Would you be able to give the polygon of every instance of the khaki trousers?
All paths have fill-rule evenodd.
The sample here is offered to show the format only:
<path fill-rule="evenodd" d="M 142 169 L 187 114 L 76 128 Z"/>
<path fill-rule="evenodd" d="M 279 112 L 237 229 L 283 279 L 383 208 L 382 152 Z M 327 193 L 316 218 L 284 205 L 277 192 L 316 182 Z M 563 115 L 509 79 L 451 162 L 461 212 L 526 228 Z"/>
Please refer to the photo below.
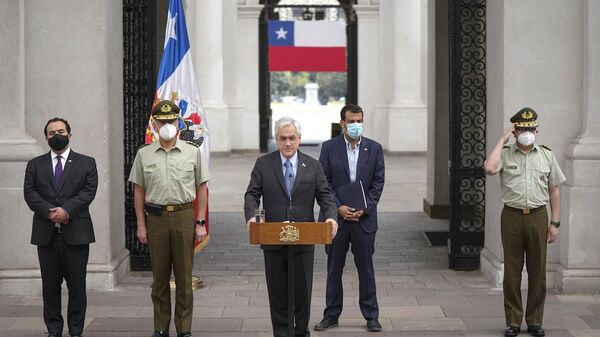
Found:
<path fill-rule="evenodd" d="M 548 225 L 548 218 L 546 207 L 534 210 L 529 215 L 504 206 L 501 217 L 501 233 L 504 256 L 505 267 L 503 284 L 505 316 L 507 326 L 520 327 L 523 319 L 523 309 L 521 295 L 521 278 L 524 262 L 526 261 L 528 280 L 528 289 L 525 319 L 528 326 L 542 326 L 546 289 L 546 256 Z"/>
<path fill-rule="evenodd" d="M 150 251 L 153 276 L 152 294 L 151 295 L 154 307 L 154 330 L 159 331 L 168 331 L 171 318 L 171 305 L 170 284 L 171 270 L 174 274 L 176 286 L 176 301 L 174 322 L 178 333 L 191 331 L 193 304 L 192 275 L 194 248 L 195 218 L 193 209 L 171 212 L 163 212 L 163 216 L 148 215 L 147 219 L 148 241 Z"/>

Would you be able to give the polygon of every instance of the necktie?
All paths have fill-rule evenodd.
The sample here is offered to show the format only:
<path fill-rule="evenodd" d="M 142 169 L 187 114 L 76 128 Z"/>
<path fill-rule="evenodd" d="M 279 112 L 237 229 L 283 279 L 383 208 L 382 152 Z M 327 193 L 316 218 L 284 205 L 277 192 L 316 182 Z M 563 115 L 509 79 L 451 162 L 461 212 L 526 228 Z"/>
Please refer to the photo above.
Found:
<path fill-rule="evenodd" d="M 61 156 L 57 156 L 57 163 L 55 167 L 55 172 L 54 176 L 55 184 L 57 187 L 59 186 L 63 170 L 62 162 L 61 161 L 62 157 Z"/>
<path fill-rule="evenodd" d="M 288 194 L 288 196 L 291 196 L 291 193 L 294 181 L 294 175 L 291 162 L 287 159 L 284 165 L 286 169 L 285 170 L 285 177 L 286 187 Z"/>

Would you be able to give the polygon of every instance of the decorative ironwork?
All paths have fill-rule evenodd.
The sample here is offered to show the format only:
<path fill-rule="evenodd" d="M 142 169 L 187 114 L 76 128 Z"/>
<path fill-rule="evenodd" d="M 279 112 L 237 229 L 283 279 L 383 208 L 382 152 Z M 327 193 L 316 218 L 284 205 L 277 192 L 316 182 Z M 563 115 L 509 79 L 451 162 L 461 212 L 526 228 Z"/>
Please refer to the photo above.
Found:
<path fill-rule="evenodd" d="M 137 150 L 144 142 L 144 135 L 148 121 L 155 90 L 156 75 L 155 70 L 155 2 L 151 0 L 123 0 L 123 68 L 124 130 L 124 169 L 125 191 L 125 223 L 126 247 L 130 250 L 131 256 L 130 264 L 132 270 L 150 270 L 150 264 L 148 248 L 138 242 L 136 234 L 136 219 L 133 201 L 133 187 L 127 181 Z"/>
<path fill-rule="evenodd" d="M 485 159 L 486 111 L 486 62 L 485 58 L 486 28 L 486 0 L 449 0 L 450 98 L 450 179 L 451 211 L 449 250 L 449 268 L 460 270 L 479 269 L 479 255 L 484 243 L 485 215 L 485 177 L 483 165 Z"/>

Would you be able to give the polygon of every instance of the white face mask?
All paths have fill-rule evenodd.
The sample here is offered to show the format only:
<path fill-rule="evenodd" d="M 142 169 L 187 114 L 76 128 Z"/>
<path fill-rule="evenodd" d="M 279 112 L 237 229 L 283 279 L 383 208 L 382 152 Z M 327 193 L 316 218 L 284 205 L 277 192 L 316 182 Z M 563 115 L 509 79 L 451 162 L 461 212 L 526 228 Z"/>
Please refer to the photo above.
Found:
<path fill-rule="evenodd" d="M 517 139 L 520 144 L 524 146 L 529 146 L 533 144 L 535 140 L 535 134 L 531 132 L 527 131 L 519 134 Z"/>
<path fill-rule="evenodd" d="M 175 137 L 177 133 L 177 129 L 174 125 L 170 124 L 166 124 L 160 128 L 159 133 L 160 138 L 164 140 L 170 141 L 171 140 Z"/>

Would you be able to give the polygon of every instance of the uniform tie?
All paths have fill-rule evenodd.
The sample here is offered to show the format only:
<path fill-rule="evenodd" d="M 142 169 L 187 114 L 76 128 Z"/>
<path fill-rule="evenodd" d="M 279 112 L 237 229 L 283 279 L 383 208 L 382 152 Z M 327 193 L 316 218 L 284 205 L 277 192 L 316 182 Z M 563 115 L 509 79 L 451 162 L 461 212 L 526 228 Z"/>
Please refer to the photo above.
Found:
<path fill-rule="evenodd" d="M 61 162 L 62 157 L 60 155 L 56 157 L 57 161 L 57 163 L 55 167 L 55 173 L 54 175 L 55 185 L 58 187 L 60 183 L 61 178 L 63 171 L 62 160 Z"/>
<path fill-rule="evenodd" d="M 291 162 L 288 160 L 284 163 L 285 169 L 285 176 L 286 188 L 289 196 L 291 197 L 291 193 L 294 182 L 294 175 Z"/>

